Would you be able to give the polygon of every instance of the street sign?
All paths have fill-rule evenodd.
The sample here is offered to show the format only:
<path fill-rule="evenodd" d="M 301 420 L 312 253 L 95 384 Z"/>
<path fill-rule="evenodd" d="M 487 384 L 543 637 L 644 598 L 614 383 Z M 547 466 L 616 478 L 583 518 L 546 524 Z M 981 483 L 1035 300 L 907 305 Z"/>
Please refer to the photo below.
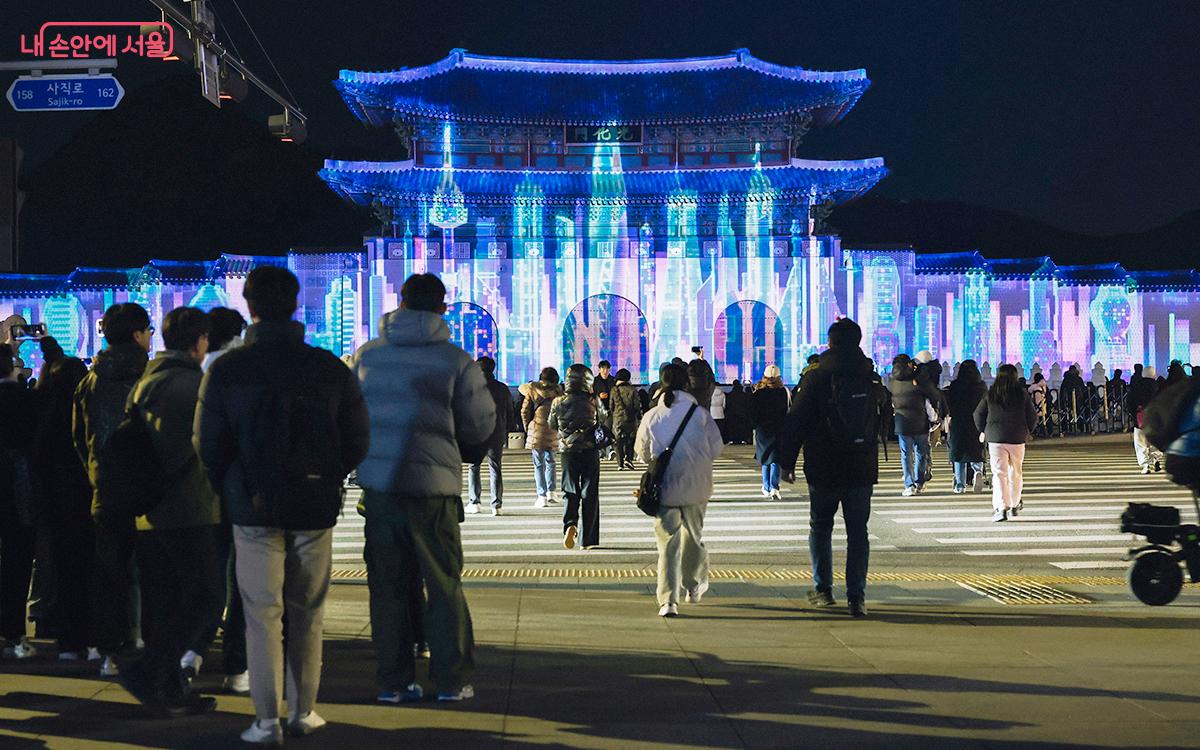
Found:
<path fill-rule="evenodd" d="M 113 75 L 65 74 L 49 76 L 22 76 L 13 82 L 7 92 L 7 98 L 14 109 L 20 112 L 47 111 L 111 110 L 115 108 L 123 98 L 124 89 Z"/>

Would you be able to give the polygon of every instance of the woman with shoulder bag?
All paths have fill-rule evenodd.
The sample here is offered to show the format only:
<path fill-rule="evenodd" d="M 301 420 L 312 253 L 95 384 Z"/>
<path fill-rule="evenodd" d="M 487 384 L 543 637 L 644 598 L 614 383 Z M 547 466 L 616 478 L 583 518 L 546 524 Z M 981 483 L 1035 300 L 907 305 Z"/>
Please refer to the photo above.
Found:
<path fill-rule="evenodd" d="M 660 617 L 676 617 L 681 593 L 685 593 L 687 603 L 698 603 L 708 588 L 708 555 L 701 538 L 706 507 L 713 491 L 713 462 L 721 453 L 723 442 L 718 428 L 707 409 L 700 407 L 688 390 L 688 372 L 682 365 L 668 365 L 661 373 L 662 398 L 643 418 L 638 430 L 634 452 L 647 465 L 674 443 L 671 458 L 662 482 L 660 507 L 655 518 L 655 529 L 658 551 L 657 599 Z"/>

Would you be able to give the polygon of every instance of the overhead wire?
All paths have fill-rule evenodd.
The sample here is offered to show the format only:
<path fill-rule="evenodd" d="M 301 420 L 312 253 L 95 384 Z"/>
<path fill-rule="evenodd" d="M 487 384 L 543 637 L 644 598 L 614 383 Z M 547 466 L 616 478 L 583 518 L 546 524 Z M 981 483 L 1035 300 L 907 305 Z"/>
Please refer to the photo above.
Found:
<path fill-rule="evenodd" d="M 296 97 L 281 74 L 246 16 L 242 10 L 237 0 L 231 0 L 234 7 L 249 30 L 251 35 L 286 92 L 291 99 L 292 105 L 299 109 Z"/>

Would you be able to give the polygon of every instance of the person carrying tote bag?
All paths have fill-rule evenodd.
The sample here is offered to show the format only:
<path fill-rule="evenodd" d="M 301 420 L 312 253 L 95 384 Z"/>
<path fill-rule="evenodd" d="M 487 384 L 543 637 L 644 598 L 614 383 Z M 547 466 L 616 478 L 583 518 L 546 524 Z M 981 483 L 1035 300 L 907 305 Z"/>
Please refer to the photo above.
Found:
<path fill-rule="evenodd" d="M 723 445 L 719 429 L 706 408 L 698 408 L 695 397 L 688 393 L 687 369 L 679 365 L 663 367 L 661 378 L 662 396 L 642 420 L 638 430 L 634 450 L 635 455 L 648 465 L 674 442 L 672 456 L 662 481 L 660 506 L 655 517 L 655 532 L 658 550 L 657 599 L 660 617 L 672 617 L 678 615 L 678 605 L 682 593 L 688 603 L 698 603 L 708 588 L 708 555 L 701 538 L 706 507 L 713 490 L 713 462 L 720 455 Z"/>

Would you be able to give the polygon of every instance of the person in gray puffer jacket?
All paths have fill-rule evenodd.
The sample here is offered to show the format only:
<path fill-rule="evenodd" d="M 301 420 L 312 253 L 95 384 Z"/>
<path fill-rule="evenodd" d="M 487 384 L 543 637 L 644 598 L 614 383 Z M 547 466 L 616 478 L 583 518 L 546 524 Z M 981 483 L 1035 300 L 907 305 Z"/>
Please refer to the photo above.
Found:
<path fill-rule="evenodd" d="M 558 432 L 559 448 L 562 455 L 562 489 L 565 502 L 563 522 L 564 526 L 564 548 L 573 549 L 576 543 L 581 505 L 583 517 L 583 549 L 589 549 L 599 545 L 599 451 L 595 442 L 595 430 L 598 414 L 597 400 L 592 393 L 593 374 L 584 364 L 573 364 L 567 369 L 564 395 L 554 400 L 550 407 L 549 426 Z"/>
<path fill-rule="evenodd" d="M 379 337 L 360 347 L 350 366 L 360 379 L 370 415 L 370 445 L 367 457 L 358 468 L 358 482 L 365 490 L 363 505 L 371 621 L 378 662 L 379 701 L 393 703 L 421 699 L 422 691 L 415 681 L 412 618 L 410 588 L 424 583 L 428 596 L 425 625 L 431 654 L 430 676 L 442 700 L 461 700 L 475 694 L 468 681 L 474 668 L 472 623 L 461 583 L 463 556 L 459 525 L 464 519 L 461 492 L 462 459 L 458 445 L 480 445 L 489 439 L 496 423 L 496 409 L 482 371 L 469 354 L 451 342 L 445 316 L 445 286 L 435 274 L 411 275 L 401 288 L 401 307 L 383 316 Z"/>

